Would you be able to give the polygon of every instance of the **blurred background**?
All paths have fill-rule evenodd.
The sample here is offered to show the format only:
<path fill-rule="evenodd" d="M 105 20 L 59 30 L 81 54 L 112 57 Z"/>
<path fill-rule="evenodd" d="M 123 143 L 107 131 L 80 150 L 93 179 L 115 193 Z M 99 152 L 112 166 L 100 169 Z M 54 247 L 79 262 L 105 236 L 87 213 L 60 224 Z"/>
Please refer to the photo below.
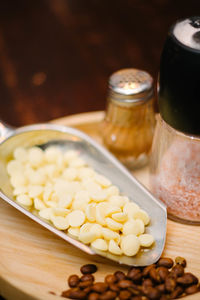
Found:
<path fill-rule="evenodd" d="M 120 68 L 132 67 L 147 70 L 156 80 L 158 72 L 160 56 L 165 38 L 171 24 L 180 18 L 200 14 L 200 0 L 185 1 L 179 0 L 28 0 L 0 1 L 0 118 L 12 125 L 17 126 L 40 122 L 44 122 L 57 118 L 73 114 L 89 111 L 103 110 L 106 103 L 107 83 L 109 75 Z"/>

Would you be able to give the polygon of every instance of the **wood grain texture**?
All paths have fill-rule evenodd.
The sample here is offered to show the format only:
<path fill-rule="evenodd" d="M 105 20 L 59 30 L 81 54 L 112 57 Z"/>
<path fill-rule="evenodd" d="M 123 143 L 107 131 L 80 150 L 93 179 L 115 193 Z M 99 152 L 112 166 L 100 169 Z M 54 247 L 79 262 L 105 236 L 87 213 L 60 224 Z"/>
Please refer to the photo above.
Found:
<path fill-rule="evenodd" d="M 127 268 L 115 264 L 102 258 L 92 257 L 82 252 L 51 233 L 1 200 L 0 207 L 0 292 L 8 300 L 46 300 L 61 299 L 59 296 L 62 290 L 67 289 L 67 278 L 70 273 L 79 273 L 80 265 L 93 262 L 97 264 L 99 270 L 96 276 L 97 280 L 103 280 L 105 274 L 113 272 L 117 269 L 126 270 Z M 167 237 L 165 249 L 163 255 L 169 256 L 174 258 L 178 255 L 184 256 L 187 260 L 188 264 L 188 270 L 200 277 L 200 257 L 199 253 L 200 245 L 200 227 L 184 225 L 168 220 L 167 229 Z M 96 139 L 100 121 L 103 119 L 103 112 L 97 112 L 59 119 L 54 122 L 58 124 L 71 125 L 88 133 Z M 148 166 L 142 170 L 135 172 L 136 177 L 147 186 L 148 180 Z M 200 295 L 196 294 L 185 298 L 186 299 L 196 300 L 200 299 Z M 50 291 L 56 292 L 56 295 L 49 294 Z"/>

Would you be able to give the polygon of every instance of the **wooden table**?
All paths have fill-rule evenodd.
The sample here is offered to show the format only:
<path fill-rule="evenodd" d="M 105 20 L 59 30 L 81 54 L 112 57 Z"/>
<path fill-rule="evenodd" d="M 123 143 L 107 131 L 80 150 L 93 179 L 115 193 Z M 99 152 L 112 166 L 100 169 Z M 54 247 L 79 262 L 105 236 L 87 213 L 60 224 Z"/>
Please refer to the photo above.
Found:
<path fill-rule="evenodd" d="M 102 258 L 94 258 L 80 251 L 51 233 L 16 210 L 2 201 L 0 203 L 0 255 L 1 259 L 0 266 L 0 290 L 7 300 L 47 300 L 60 299 L 59 295 L 61 291 L 67 288 L 67 278 L 69 274 L 78 273 L 81 265 L 93 262 L 97 264 L 99 270 L 96 276 L 97 280 L 103 280 L 105 275 L 119 269 L 126 271 L 126 267 L 119 266 Z M 169 256 L 174 258 L 178 255 L 184 256 L 188 263 L 188 270 L 200 277 L 200 258 L 199 254 L 200 244 L 200 227 L 179 224 L 168 220 L 167 227 L 167 235 L 166 244 L 163 255 Z M 98 127 L 103 117 L 103 112 L 96 112 L 77 115 L 57 120 L 54 123 L 73 126 L 89 134 L 98 141 L 101 142 L 98 132 Z M 148 186 L 148 167 L 133 172 L 138 179 Z M 200 294 L 195 294 L 184 299 L 196 300 L 200 299 Z M 56 292 L 56 295 L 49 294 L 50 291 Z"/>

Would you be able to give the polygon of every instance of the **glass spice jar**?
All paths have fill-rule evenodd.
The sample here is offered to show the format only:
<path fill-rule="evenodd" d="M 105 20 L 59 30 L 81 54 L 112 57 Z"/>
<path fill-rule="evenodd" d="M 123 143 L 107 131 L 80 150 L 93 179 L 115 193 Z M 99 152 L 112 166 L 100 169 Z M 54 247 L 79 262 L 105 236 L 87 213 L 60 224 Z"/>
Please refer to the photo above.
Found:
<path fill-rule="evenodd" d="M 148 73 L 137 69 L 128 68 L 130 69 L 123 69 L 113 73 L 109 79 L 109 88 L 106 114 L 101 128 L 102 130 L 103 144 L 125 165 L 131 169 L 141 167 L 147 163 L 152 141 L 155 123 L 154 104 L 153 79 Z"/>
<path fill-rule="evenodd" d="M 173 25 L 170 30 L 166 40 L 161 58 L 160 69 L 158 97 L 158 103 L 160 114 L 158 118 L 152 148 L 152 153 L 150 161 L 150 181 L 151 191 L 166 204 L 169 218 L 183 223 L 200 224 L 200 120 L 199 116 L 200 106 L 200 78 L 199 74 L 200 66 L 200 17 L 192 17 L 179 21 Z"/>

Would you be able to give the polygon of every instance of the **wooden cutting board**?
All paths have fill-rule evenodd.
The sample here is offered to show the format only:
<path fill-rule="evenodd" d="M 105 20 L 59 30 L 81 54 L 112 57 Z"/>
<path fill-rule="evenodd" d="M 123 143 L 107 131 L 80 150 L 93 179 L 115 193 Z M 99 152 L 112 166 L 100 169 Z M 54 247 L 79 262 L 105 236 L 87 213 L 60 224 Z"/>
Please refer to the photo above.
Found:
<path fill-rule="evenodd" d="M 127 267 L 121 267 L 111 262 L 101 258 L 95 258 L 84 253 L 74 247 L 39 225 L 1 200 L 0 203 L 0 294 L 4 296 L 7 300 L 28 300 L 32 299 L 49 300 L 63 299 L 59 297 L 62 290 L 67 289 L 67 278 L 69 274 L 78 273 L 81 265 L 92 262 L 97 264 L 99 270 L 96 276 L 96 280 L 103 280 L 105 275 L 118 269 L 126 271 Z M 167 237 L 165 249 L 163 255 L 169 256 L 173 258 L 179 255 L 185 257 L 188 263 L 188 271 L 194 272 L 200 279 L 200 227 L 180 224 L 168 220 L 167 229 Z M 103 112 L 94 112 L 71 116 L 53 121 L 54 123 L 72 126 L 84 131 L 100 142 L 99 129 L 99 124 L 103 118 Z M 148 167 L 147 167 L 134 173 L 134 174 L 144 185 L 148 186 Z M 200 299 L 200 293 L 184 298 L 187 299 Z M 52 290 L 56 295 L 49 294 Z"/>

